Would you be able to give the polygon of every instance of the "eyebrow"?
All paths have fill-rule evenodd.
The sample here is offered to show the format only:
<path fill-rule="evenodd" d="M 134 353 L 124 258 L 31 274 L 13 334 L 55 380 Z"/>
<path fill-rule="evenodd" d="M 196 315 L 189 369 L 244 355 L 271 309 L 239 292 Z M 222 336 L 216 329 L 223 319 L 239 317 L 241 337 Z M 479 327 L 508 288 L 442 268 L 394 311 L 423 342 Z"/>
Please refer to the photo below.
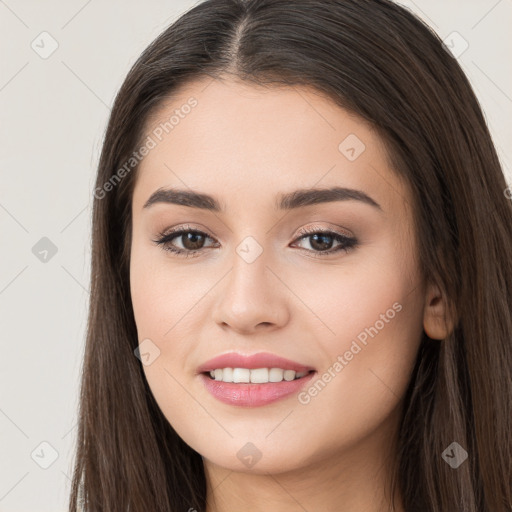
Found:
<path fill-rule="evenodd" d="M 341 187 L 333 187 L 331 188 L 299 189 L 291 192 L 280 194 L 275 203 L 275 208 L 279 210 L 290 210 L 329 202 L 340 201 L 354 200 L 362 202 L 382 211 L 381 206 L 373 199 L 361 190 Z M 181 205 L 220 213 L 226 211 L 217 199 L 210 195 L 189 190 L 177 189 L 168 189 L 160 188 L 151 195 L 142 208 L 147 208 L 157 203 L 163 203 Z"/>

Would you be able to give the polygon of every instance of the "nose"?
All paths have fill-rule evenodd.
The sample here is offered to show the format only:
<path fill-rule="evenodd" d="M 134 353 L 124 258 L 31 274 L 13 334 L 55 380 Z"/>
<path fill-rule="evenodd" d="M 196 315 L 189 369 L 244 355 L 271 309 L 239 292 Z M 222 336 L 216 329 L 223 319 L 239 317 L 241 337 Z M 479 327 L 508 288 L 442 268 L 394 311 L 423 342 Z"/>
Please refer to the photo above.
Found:
<path fill-rule="evenodd" d="M 289 321 L 290 313 L 289 305 L 290 295 L 285 285 L 277 276 L 278 272 L 268 266 L 269 262 L 264 251 L 260 256 L 250 263 L 235 253 L 232 260 L 233 264 L 232 269 L 224 279 L 222 285 L 216 288 L 217 294 L 213 314 L 214 321 L 224 329 L 229 328 L 241 334 L 248 334 L 272 330 L 283 327 Z"/>

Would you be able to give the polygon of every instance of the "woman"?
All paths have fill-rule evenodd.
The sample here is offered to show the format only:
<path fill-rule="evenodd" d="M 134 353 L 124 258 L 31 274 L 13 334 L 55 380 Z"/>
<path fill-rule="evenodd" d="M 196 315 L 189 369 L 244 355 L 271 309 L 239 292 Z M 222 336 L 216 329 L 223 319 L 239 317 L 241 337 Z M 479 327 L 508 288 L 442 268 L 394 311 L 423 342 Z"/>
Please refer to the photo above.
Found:
<path fill-rule="evenodd" d="M 182 16 L 146 49 L 129 73 L 115 101 L 103 146 L 94 195 L 91 302 L 81 395 L 78 443 L 70 510 L 75 511 L 79 493 L 85 510 L 207 511 L 264 510 L 503 512 L 512 510 L 512 446 L 509 424 L 512 413 L 512 207 L 503 173 L 479 104 L 460 66 L 432 31 L 406 10 L 386 0 L 293 1 L 275 0 L 206 0 Z"/>

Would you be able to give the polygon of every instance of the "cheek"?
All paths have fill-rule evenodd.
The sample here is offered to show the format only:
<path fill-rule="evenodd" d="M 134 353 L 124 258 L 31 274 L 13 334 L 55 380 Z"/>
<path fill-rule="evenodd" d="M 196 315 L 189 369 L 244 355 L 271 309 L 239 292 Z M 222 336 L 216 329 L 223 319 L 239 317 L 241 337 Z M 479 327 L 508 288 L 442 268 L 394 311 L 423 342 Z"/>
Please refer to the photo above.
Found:
<path fill-rule="evenodd" d="M 140 340 L 147 337 L 164 342 L 171 338 L 174 330 L 180 330 L 186 325 L 190 318 L 189 313 L 193 304 L 197 303 L 207 292 L 209 284 L 203 280 L 194 278 L 194 272 L 189 266 L 186 270 L 167 260 L 166 255 L 161 248 L 146 247 L 141 243 L 132 247 L 130 270 L 130 287 L 135 319 Z"/>
<path fill-rule="evenodd" d="M 315 330 L 315 339 L 325 347 L 329 347 L 328 352 L 332 355 L 333 350 L 344 350 L 357 336 L 364 341 L 366 329 L 376 326 L 382 339 L 389 332 L 391 345 L 402 336 L 391 336 L 391 331 L 396 333 L 407 326 L 414 327 L 421 323 L 421 302 L 414 302 L 420 292 L 417 273 L 410 248 L 398 247 L 391 236 L 372 247 L 366 246 L 356 252 L 349 254 L 336 265 L 318 265 L 314 272 L 303 272 L 297 275 L 293 269 L 287 272 L 284 279 L 293 282 L 293 290 L 305 305 L 309 307 L 310 330 Z M 303 310 L 302 306 L 299 302 L 296 308 Z"/>
<path fill-rule="evenodd" d="M 412 296 L 406 297 L 397 290 L 396 301 L 390 303 L 388 291 L 380 296 L 376 293 L 351 311 L 352 316 L 348 315 L 333 325 L 338 335 L 323 343 L 323 350 L 330 355 L 329 362 L 299 398 L 307 416 L 316 417 L 320 415 L 326 417 L 323 434 L 329 439 L 337 439 L 339 448 L 351 446 L 386 422 L 399 405 L 406 391 L 415 362 L 422 331 L 420 310 L 421 302 Z M 310 423 L 310 436 L 317 435 L 318 423 Z"/>
<path fill-rule="evenodd" d="M 186 314 L 205 292 L 202 286 L 191 279 L 191 275 L 174 270 L 163 258 L 155 256 L 155 251 L 146 249 L 141 245 L 132 247 L 130 271 L 130 286 L 135 320 L 141 353 L 145 347 L 151 358 L 149 363 L 143 364 L 143 370 L 150 389 L 159 407 L 174 428 L 180 429 L 180 425 L 185 421 L 185 430 L 190 419 L 190 396 L 183 391 L 187 384 L 183 376 L 183 363 L 191 349 L 190 344 L 191 337 L 188 333 L 187 323 L 193 315 Z"/>
<path fill-rule="evenodd" d="M 317 378 L 299 399 L 312 415 L 315 410 L 327 412 L 331 419 L 330 425 L 326 421 L 327 435 L 340 436 L 338 427 L 341 421 L 344 426 L 344 434 L 353 442 L 360 436 L 376 427 L 390 415 L 405 393 L 415 361 L 422 333 L 423 300 L 416 270 L 412 260 L 390 244 L 373 257 L 358 260 L 357 264 L 338 273 L 327 270 L 325 276 L 306 277 L 301 283 L 301 295 L 306 303 L 310 304 L 326 328 L 322 329 L 323 335 L 316 338 L 319 350 L 328 357 Z M 324 281 L 329 283 L 322 295 L 311 292 L 312 286 Z"/>
<path fill-rule="evenodd" d="M 198 315 L 204 314 L 203 300 L 217 278 L 212 280 L 212 272 L 199 276 L 193 265 L 179 264 L 172 262 L 160 248 L 147 247 L 141 240 L 132 246 L 130 265 L 130 288 L 139 344 L 145 343 L 152 354 L 151 363 L 143 366 L 147 381 L 160 407 L 169 418 L 173 418 L 173 426 L 186 412 L 185 408 L 190 406 L 190 396 L 182 391 L 189 385 L 186 381 L 195 370 L 190 360 L 190 355 L 197 347 L 197 341 L 200 337 L 198 330 L 203 322 L 198 322 Z"/>

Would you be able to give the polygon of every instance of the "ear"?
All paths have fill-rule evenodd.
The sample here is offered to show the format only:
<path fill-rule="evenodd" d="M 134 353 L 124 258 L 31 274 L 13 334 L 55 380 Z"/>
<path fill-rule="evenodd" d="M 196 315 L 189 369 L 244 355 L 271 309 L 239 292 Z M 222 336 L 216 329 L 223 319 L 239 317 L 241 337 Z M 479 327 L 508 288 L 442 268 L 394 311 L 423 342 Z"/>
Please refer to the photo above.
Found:
<path fill-rule="evenodd" d="M 425 303 L 423 321 L 423 327 L 425 332 L 429 338 L 440 340 L 445 339 L 451 332 L 453 328 L 453 321 L 449 318 L 447 298 L 442 293 L 437 285 L 432 283 L 427 285 L 426 290 Z"/>

